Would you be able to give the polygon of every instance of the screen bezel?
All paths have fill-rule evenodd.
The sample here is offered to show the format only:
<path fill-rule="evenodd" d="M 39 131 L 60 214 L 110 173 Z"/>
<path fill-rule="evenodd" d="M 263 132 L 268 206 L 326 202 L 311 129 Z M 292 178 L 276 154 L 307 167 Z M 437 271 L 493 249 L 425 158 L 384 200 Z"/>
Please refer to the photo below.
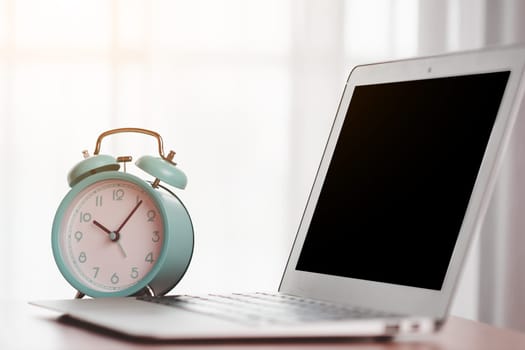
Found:
<path fill-rule="evenodd" d="M 352 70 L 347 81 L 314 182 L 279 289 L 280 292 L 397 312 L 443 319 L 447 313 L 463 262 L 474 233 L 479 232 L 486 212 L 498 169 L 519 109 L 525 109 L 516 97 L 524 95 L 522 80 L 525 58 L 525 48 L 521 47 L 485 50 L 357 66 Z M 510 70 L 510 75 L 472 193 L 441 290 L 435 290 L 350 278 L 296 270 L 296 266 L 306 235 L 353 93 L 356 86 L 427 79 L 494 72 Z"/>

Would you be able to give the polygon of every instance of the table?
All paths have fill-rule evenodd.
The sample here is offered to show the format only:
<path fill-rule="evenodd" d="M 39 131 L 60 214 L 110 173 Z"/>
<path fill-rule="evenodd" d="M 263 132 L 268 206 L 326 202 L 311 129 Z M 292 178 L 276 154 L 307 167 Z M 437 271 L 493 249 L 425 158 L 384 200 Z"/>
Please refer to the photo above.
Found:
<path fill-rule="evenodd" d="M 64 322 L 56 313 L 32 306 L 23 301 L 0 301 L 1 310 L 0 319 L 0 349 L 4 350 L 21 349 L 27 350 L 36 349 L 68 350 L 72 349 L 81 350 L 109 350 L 174 349 L 182 349 L 186 348 L 194 350 L 205 349 L 244 349 L 248 348 L 257 350 L 283 348 L 288 350 L 301 349 L 357 349 L 361 350 L 402 349 L 409 350 L 470 349 L 483 350 L 503 349 L 507 350 L 518 349 L 525 349 L 525 333 L 496 328 L 491 326 L 457 317 L 451 317 L 441 332 L 423 337 L 398 339 L 391 342 L 354 341 L 340 342 L 289 342 L 257 343 L 235 342 L 215 344 L 211 343 L 147 343 L 128 338 L 118 336 L 108 332 L 90 328 L 84 328 L 74 324 Z"/>

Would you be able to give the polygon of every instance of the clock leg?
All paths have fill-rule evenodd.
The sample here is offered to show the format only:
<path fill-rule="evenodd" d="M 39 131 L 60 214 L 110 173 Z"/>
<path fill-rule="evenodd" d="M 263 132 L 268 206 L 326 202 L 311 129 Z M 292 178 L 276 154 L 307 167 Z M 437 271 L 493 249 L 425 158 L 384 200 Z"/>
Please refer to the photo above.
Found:
<path fill-rule="evenodd" d="M 79 291 L 78 290 L 75 296 L 75 299 L 82 299 L 85 295 L 85 294 Z"/>
<path fill-rule="evenodd" d="M 156 295 L 154 291 L 150 285 L 148 285 L 150 284 L 146 285 L 145 289 L 145 293 L 149 296 L 151 297 L 155 297 Z"/>

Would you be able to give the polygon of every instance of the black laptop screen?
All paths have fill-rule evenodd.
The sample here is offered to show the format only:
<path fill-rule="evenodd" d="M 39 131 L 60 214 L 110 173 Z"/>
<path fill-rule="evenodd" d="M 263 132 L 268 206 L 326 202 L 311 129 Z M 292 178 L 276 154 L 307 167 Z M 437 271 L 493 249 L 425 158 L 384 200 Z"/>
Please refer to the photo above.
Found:
<path fill-rule="evenodd" d="M 502 72 L 360 86 L 355 88 L 297 264 L 298 270 L 418 287 L 437 290 L 441 289 L 472 191 L 510 73 Z"/>

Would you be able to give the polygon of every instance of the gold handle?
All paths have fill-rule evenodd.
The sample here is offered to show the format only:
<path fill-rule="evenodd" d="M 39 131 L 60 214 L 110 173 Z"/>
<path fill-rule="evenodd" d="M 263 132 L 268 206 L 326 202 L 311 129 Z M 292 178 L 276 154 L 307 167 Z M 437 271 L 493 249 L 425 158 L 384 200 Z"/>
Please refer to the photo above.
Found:
<path fill-rule="evenodd" d="M 156 138 L 158 142 L 158 149 L 160 157 L 165 160 L 171 163 L 175 153 L 174 151 L 170 151 L 167 156 L 164 155 L 163 142 L 160 134 L 150 130 L 138 128 L 118 128 L 103 132 L 98 138 L 96 144 L 94 155 L 98 155 L 100 151 L 102 139 L 107 136 L 114 134 L 121 133 L 126 133 L 131 132 L 144 134 L 152 136 Z"/>

